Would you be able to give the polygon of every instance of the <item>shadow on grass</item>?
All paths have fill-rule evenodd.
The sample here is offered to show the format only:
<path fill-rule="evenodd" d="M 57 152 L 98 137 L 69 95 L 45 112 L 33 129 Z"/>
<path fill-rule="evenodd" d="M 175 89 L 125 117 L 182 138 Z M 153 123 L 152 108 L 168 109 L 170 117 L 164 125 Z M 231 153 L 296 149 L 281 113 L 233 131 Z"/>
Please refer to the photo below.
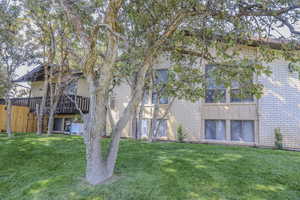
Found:
<path fill-rule="evenodd" d="M 115 172 L 121 179 L 110 184 L 100 185 L 94 187 L 87 184 L 83 179 L 85 162 L 84 157 L 85 151 L 82 138 L 75 136 L 57 136 L 47 137 L 27 136 L 10 139 L 0 136 L 0 199 L 105 199 L 135 199 L 139 200 L 146 199 L 212 199 L 299 199 L 300 193 L 300 153 L 266 150 L 243 147 L 228 147 L 212 145 L 168 143 L 155 143 L 151 144 L 129 140 L 121 141 L 120 151 Z M 105 149 L 109 141 L 106 139 L 102 142 Z"/>

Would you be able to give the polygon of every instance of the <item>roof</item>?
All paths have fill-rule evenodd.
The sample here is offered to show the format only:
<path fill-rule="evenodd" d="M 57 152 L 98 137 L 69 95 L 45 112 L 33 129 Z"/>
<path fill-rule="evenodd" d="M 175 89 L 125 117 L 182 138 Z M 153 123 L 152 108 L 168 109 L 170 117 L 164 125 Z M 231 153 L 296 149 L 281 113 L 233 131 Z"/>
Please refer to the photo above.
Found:
<path fill-rule="evenodd" d="M 32 70 L 26 74 L 22 76 L 15 80 L 13 81 L 16 82 L 25 82 L 40 81 L 44 79 L 44 67 L 41 65 L 37 67 Z"/>
<path fill-rule="evenodd" d="M 42 65 L 40 65 L 38 66 L 26 74 L 20 77 L 13 81 L 16 82 L 26 82 L 43 81 L 44 79 L 45 74 L 44 71 L 44 66 Z M 83 74 L 76 70 L 72 70 L 73 74 L 77 74 L 78 75 Z M 47 67 L 55 67 L 55 65 L 50 65 Z"/>
<path fill-rule="evenodd" d="M 261 38 L 253 37 L 246 41 L 246 40 L 241 42 L 242 44 L 244 43 L 245 45 L 254 46 L 256 47 L 262 45 L 266 45 L 270 47 L 271 48 L 279 50 L 286 49 L 286 47 L 284 46 L 288 45 L 291 49 L 291 47 L 295 50 L 300 50 L 300 43 L 299 41 L 295 41 L 286 39 L 282 39 L 266 38 Z"/>
<path fill-rule="evenodd" d="M 257 47 L 261 45 L 266 45 L 273 49 L 282 50 L 280 49 L 285 49 L 285 45 L 293 45 L 294 50 L 300 50 L 300 42 L 284 39 L 260 38 L 254 37 L 247 40 L 246 39 L 238 42 L 241 44 L 249 46 Z M 44 67 L 43 65 L 39 65 L 39 66 L 35 68 L 31 71 L 15 80 L 14 82 L 27 82 L 40 81 L 44 80 Z M 218 34 L 214 34 L 215 39 L 223 41 L 222 40 L 225 38 Z M 81 75 L 82 73 L 77 70 L 73 70 L 74 74 Z M 190 34 L 190 32 L 186 32 L 186 34 Z"/>

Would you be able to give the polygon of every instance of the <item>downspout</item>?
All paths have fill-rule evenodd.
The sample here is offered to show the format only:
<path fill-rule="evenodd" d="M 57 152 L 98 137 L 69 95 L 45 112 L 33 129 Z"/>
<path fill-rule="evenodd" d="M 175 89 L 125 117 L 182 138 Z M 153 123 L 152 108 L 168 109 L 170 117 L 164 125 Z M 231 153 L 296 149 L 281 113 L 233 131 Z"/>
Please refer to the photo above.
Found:
<path fill-rule="evenodd" d="M 256 142 L 255 146 L 259 146 L 260 144 L 260 113 L 259 108 L 260 104 L 259 106 L 260 100 L 258 99 L 256 99 L 256 107 L 257 123 L 257 129 L 256 127 L 257 135 L 256 133 L 257 137 L 257 144 Z M 258 50 L 256 47 L 256 58 L 258 55 Z M 259 79 L 258 81 L 258 77 L 256 74 L 256 83 L 258 83 Z"/>

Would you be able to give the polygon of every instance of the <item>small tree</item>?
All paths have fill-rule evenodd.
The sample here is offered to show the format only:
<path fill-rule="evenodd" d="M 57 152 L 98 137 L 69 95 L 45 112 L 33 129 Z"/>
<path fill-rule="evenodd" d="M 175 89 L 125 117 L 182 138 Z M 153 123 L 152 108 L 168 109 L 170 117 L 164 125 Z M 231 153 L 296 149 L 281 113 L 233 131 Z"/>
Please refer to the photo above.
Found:
<path fill-rule="evenodd" d="M 13 81 L 17 74 L 16 73 L 18 68 L 25 64 L 29 64 L 29 61 L 33 61 L 34 49 L 29 38 L 25 38 L 22 32 L 24 29 L 24 25 L 25 24 L 21 23 L 22 15 L 21 17 L 22 8 L 17 2 L 5 1 L 5 0 L 0 2 L 0 22 L 1 20 L 0 29 L 0 69 L 3 76 L 2 84 L 1 88 L 4 92 L 4 96 L 6 101 L 6 111 L 7 115 L 6 122 L 6 130 L 10 138 L 12 135 L 11 121 L 12 117 L 12 107 L 11 98 L 13 95 L 13 89 L 16 87 Z"/>
<path fill-rule="evenodd" d="M 182 125 L 179 125 L 177 128 L 177 140 L 180 142 L 184 142 L 185 137 L 186 139 L 186 134 L 184 133 Z"/>
<path fill-rule="evenodd" d="M 275 147 L 278 149 L 282 149 L 283 147 L 283 138 L 281 133 L 280 128 L 276 128 L 274 129 L 275 137 Z"/>

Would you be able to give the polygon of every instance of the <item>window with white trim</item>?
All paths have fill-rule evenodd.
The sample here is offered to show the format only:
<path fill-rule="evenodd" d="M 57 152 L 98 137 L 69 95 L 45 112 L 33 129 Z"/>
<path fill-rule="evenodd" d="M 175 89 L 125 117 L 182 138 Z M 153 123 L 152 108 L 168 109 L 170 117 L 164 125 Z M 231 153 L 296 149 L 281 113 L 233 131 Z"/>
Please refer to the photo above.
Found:
<path fill-rule="evenodd" d="M 168 82 L 168 69 L 159 69 L 155 71 L 155 77 L 154 84 L 157 85 L 161 85 L 161 87 L 165 87 L 162 85 Z M 152 91 L 152 104 L 156 104 L 157 102 L 157 96 L 158 92 L 160 93 L 159 104 L 168 104 L 168 97 L 162 95 L 163 91 L 163 88 L 161 88 L 161 91 Z"/>
<path fill-rule="evenodd" d="M 226 136 L 225 138 L 226 128 L 226 124 L 225 120 L 205 120 L 205 139 L 220 140 L 225 140 Z"/>
<path fill-rule="evenodd" d="M 254 121 L 252 120 L 231 120 L 231 140 L 234 141 L 255 142 L 254 141 Z"/>
<path fill-rule="evenodd" d="M 240 83 L 237 81 L 232 81 L 230 92 L 230 102 L 253 102 L 254 100 L 253 95 L 249 94 L 242 94 L 241 87 L 240 88 Z"/>
<path fill-rule="evenodd" d="M 212 65 L 206 65 L 205 67 L 205 71 L 207 83 L 206 89 L 205 100 L 206 103 L 225 103 L 226 101 L 226 89 L 222 83 L 222 85 L 218 85 L 216 82 L 215 78 L 213 76 L 213 71 L 216 66 Z"/>

